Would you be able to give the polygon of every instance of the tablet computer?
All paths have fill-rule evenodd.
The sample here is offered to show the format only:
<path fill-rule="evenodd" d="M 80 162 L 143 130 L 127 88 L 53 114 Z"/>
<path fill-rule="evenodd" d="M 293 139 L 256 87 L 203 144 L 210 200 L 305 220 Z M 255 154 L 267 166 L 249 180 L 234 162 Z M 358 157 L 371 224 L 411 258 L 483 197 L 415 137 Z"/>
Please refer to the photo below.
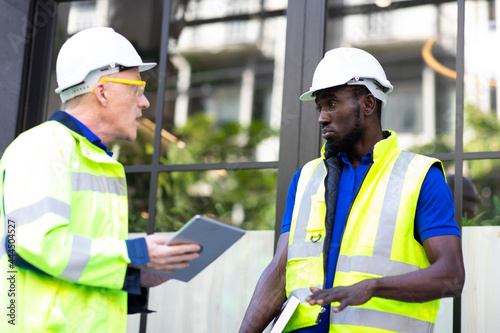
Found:
<path fill-rule="evenodd" d="M 190 243 L 196 243 L 201 246 L 200 257 L 189 262 L 189 267 L 177 270 L 172 274 L 162 272 L 147 270 L 149 271 L 173 279 L 188 282 L 216 259 L 245 234 L 244 230 L 197 214 L 180 229 L 173 236 L 167 243 L 167 245 L 172 245 Z"/>

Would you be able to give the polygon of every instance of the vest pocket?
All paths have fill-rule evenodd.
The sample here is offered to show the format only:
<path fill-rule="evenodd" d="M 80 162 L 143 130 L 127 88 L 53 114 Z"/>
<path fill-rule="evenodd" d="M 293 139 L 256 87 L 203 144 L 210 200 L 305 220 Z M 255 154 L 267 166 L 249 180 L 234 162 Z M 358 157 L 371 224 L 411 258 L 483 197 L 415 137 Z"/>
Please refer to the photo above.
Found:
<path fill-rule="evenodd" d="M 316 242 L 321 239 L 325 232 L 325 225 L 326 207 L 324 199 L 324 196 L 312 195 L 311 198 L 311 207 L 309 219 L 308 223 L 306 227 L 307 233 L 307 241 L 311 241 Z"/>

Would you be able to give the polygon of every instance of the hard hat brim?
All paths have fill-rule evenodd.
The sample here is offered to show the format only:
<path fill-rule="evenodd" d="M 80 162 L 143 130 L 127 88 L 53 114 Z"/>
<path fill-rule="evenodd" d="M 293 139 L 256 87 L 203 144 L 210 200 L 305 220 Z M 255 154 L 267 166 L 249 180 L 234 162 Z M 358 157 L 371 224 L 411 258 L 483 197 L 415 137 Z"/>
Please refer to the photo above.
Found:
<path fill-rule="evenodd" d="M 154 62 L 149 62 L 151 63 L 144 63 L 141 65 L 137 66 L 139 70 L 139 72 L 143 72 L 153 68 L 158 64 Z M 136 66 L 132 66 L 130 67 L 134 67 Z"/>
<path fill-rule="evenodd" d="M 312 95 L 317 91 L 315 90 L 311 90 L 309 91 L 304 93 L 298 98 L 302 101 L 306 101 L 313 100 L 316 98 Z"/>

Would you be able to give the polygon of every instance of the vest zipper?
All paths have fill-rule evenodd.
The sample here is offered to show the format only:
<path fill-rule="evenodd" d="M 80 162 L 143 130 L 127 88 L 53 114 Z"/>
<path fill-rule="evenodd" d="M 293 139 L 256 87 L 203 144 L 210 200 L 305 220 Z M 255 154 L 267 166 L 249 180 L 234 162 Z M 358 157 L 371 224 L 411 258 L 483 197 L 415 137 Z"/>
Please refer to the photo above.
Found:
<path fill-rule="evenodd" d="M 340 244 L 342 244 L 343 239 L 345 230 L 353 204 L 357 197 L 366 177 L 368 174 L 373 164 L 373 162 L 372 162 L 365 173 L 359 187 L 358 188 L 356 193 L 354 196 L 348 211 L 344 227 L 344 231 L 343 231 Z M 318 315 L 316 322 L 318 324 L 321 322 L 322 316 L 326 309 L 322 306 Z M 324 281 L 323 286 L 325 289 L 326 285 L 326 275 L 325 266 L 324 269 Z"/>

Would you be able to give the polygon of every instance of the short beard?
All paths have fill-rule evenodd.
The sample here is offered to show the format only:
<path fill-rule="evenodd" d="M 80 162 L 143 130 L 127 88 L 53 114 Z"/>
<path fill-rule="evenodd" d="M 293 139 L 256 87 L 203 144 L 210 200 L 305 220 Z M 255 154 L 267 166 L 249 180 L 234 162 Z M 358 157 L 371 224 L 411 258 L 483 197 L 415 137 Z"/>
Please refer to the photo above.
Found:
<path fill-rule="evenodd" d="M 353 130 L 348 133 L 341 138 L 337 140 L 333 141 L 327 141 L 325 148 L 328 156 L 336 156 L 342 152 L 346 153 L 352 150 L 354 146 L 361 138 L 364 131 L 362 127 L 359 113 L 360 109 L 359 106 L 356 111 L 355 123 Z"/>

